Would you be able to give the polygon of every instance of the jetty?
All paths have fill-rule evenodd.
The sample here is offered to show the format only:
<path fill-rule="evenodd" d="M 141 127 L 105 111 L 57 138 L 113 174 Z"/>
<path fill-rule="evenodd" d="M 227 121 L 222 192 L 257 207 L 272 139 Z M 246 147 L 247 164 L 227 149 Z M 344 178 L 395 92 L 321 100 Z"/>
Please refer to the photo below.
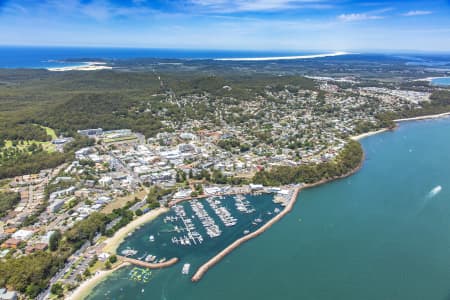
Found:
<path fill-rule="evenodd" d="M 176 257 L 173 258 L 164 262 L 158 263 L 151 263 L 131 258 L 123 256 L 117 255 L 118 258 L 123 261 L 134 265 L 151 269 L 159 269 L 171 266 L 178 262 L 178 258 Z"/>
<path fill-rule="evenodd" d="M 197 196 L 194 197 L 190 196 L 170 201 L 169 200 L 168 207 L 170 208 L 183 202 L 198 199 L 198 200 L 211 197 L 221 197 L 226 196 L 241 195 L 250 194 L 252 193 L 251 189 L 242 187 L 238 189 L 234 189 L 230 191 L 220 193 L 208 194 L 204 194 Z"/>
<path fill-rule="evenodd" d="M 292 194 L 291 198 L 289 202 L 281 212 L 257 230 L 237 240 L 228 246 L 223 250 L 200 267 L 196 272 L 191 279 L 194 283 L 195 282 L 199 281 L 207 271 L 235 249 L 245 242 L 258 236 L 264 232 L 277 222 L 287 214 L 291 211 L 295 203 L 299 192 L 302 187 L 296 187 Z"/>

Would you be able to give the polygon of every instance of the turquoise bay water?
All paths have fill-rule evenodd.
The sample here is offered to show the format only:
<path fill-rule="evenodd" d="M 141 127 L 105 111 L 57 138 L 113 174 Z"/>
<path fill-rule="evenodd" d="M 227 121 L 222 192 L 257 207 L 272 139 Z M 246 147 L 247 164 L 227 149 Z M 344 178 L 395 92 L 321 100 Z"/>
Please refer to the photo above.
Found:
<path fill-rule="evenodd" d="M 185 245 L 175 244 L 170 240 L 174 237 L 178 239 L 189 236 L 186 231 L 175 231 L 175 225 L 180 229 L 185 228 L 181 219 L 174 221 L 164 220 L 168 217 L 177 217 L 173 209 L 167 214 L 158 218 L 146 226 L 143 226 L 121 244 L 118 249 L 118 254 L 127 249 L 133 249 L 139 251 L 132 258 L 144 260 L 146 255 L 153 255 L 157 257 L 156 261 L 163 258 L 171 259 L 176 256 L 179 260 L 179 264 L 174 268 L 180 273 L 183 264 L 187 263 L 191 264 L 191 275 L 205 262 L 223 249 L 224 245 L 228 245 L 245 235 L 244 230 L 254 231 L 260 227 L 275 215 L 275 208 L 279 213 L 283 208 L 282 206 L 273 202 L 273 194 L 264 194 L 262 195 L 247 195 L 246 199 L 254 210 L 252 213 L 247 213 L 239 212 L 236 207 L 234 197 L 228 196 L 221 198 L 216 197 L 211 199 L 215 201 L 219 201 L 221 206 L 227 209 L 237 220 L 237 224 L 229 227 L 224 226 L 222 222 L 205 199 L 199 200 L 208 214 L 222 230 L 222 234 L 218 237 L 210 238 L 207 234 L 205 229 L 191 207 L 191 202 L 184 202 L 180 204 L 186 214 L 186 218 L 191 219 L 195 227 L 192 231 L 196 231 L 202 235 L 203 239 L 201 243 L 197 240 L 189 246 Z M 153 236 L 154 241 L 150 241 L 150 236 Z M 256 219 L 261 219 L 261 222 L 255 222 Z"/>
<path fill-rule="evenodd" d="M 440 78 L 436 78 L 432 79 L 431 83 L 434 85 L 441 86 L 450 86 L 450 77 L 442 77 Z"/>
<path fill-rule="evenodd" d="M 450 299 L 450 119 L 404 123 L 396 130 L 371 137 L 362 141 L 366 154 L 366 160 L 360 172 L 346 179 L 301 192 L 294 210 L 262 235 L 241 246 L 208 272 L 200 282 L 192 283 L 180 274 L 182 264 L 154 272 L 154 277 L 149 283 L 143 284 L 126 279 L 131 268 L 125 268 L 116 272 L 96 288 L 87 299 L 224 299 L 312 299 L 316 300 L 341 299 L 409 299 Z"/>

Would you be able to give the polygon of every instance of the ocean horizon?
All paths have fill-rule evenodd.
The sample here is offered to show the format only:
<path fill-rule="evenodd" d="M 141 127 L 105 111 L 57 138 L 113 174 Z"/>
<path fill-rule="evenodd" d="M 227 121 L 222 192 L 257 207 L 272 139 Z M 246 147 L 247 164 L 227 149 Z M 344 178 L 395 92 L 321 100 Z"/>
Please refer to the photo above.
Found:
<path fill-rule="evenodd" d="M 154 59 L 210 60 L 244 62 L 249 61 L 253 62 L 287 60 L 330 58 L 338 56 L 366 55 L 390 56 L 404 59 L 406 64 L 444 66 L 450 62 L 450 54 L 439 53 L 429 53 L 419 52 L 415 54 L 406 52 L 402 55 L 388 51 L 384 53 L 380 52 L 338 51 L 333 50 L 321 51 L 308 50 L 302 51 L 288 50 L 284 51 L 268 50 L 241 50 L 199 49 L 153 48 L 131 48 L 109 47 L 76 47 L 54 46 L 0 46 L 0 68 L 13 69 L 21 68 L 32 69 L 43 69 L 82 66 L 92 61 L 103 60 Z"/>
<path fill-rule="evenodd" d="M 104 48 L 98 47 L 94 48 L 88 47 L 46 47 L 24 46 L 0 46 L 0 68 L 54 68 L 76 66 L 81 65 L 85 62 L 97 59 L 102 60 L 114 60 L 144 58 L 201 60 L 206 59 L 226 59 L 226 60 L 247 58 L 256 59 L 260 58 L 265 59 L 269 57 L 295 57 L 331 55 L 338 52 L 332 51 L 268 51 L 222 50 L 167 49 L 159 48 Z"/>

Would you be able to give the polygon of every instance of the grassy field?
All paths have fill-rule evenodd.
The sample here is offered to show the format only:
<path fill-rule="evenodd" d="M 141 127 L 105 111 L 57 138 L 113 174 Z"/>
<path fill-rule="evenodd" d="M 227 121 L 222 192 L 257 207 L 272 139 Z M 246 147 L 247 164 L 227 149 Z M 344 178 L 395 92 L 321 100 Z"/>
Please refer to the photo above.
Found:
<path fill-rule="evenodd" d="M 52 139 L 56 139 L 57 137 L 57 136 L 54 129 L 53 129 L 49 127 L 41 126 L 42 128 L 46 130 L 47 135 L 51 136 Z"/>
<path fill-rule="evenodd" d="M 15 146 L 13 146 L 13 144 L 11 140 L 6 140 L 5 142 L 5 146 L 3 147 L 8 148 L 15 147 L 19 149 L 23 149 L 34 143 L 38 145 L 42 145 L 43 149 L 48 152 L 52 152 L 56 151 L 55 145 L 50 142 L 51 141 L 46 142 L 42 142 L 34 140 L 26 141 L 22 141 L 22 143 Z"/>
<path fill-rule="evenodd" d="M 4 189 L 9 187 L 9 184 L 11 180 L 9 179 L 4 179 L 0 180 L 0 189 Z"/>
<path fill-rule="evenodd" d="M 113 143 L 125 141 L 134 140 L 138 139 L 133 135 L 131 136 L 127 136 L 116 138 L 107 138 L 102 140 L 106 143 Z"/>
<path fill-rule="evenodd" d="M 21 141 L 20 145 L 13 146 L 13 142 L 10 140 L 5 140 L 5 144 L 4 148 L 8 148 L 15 147 L 22 150 L 23 149 L 34 143 L 38 145 L 42 145 L 43 149 L 48 152 L 52 152 L 56 151 L 56 149 L 55 145 L 50 142 L 52 141 L 40 142 L 42 141 L 32 140 Z M 52 139 L 56 139 L 57 137 L 55 130 L 51 128 L 43 126 L 37 125 L 35 125 L 41 127 L 46 130 L 47 135 L 51 136 Z"/>
<path fill-rule="evenodd" d="M 141 190 L 126 196 L 117 198 L 108 204 L 103 208 L 102 213 L 111 213 L 114 209 L 123 207 L 126 205 L 127 201 L 133 201 L 135 197 L 139 198 L 140 199 L 144 199 L 147 195 L 147 191 L 144 189 Z"/>

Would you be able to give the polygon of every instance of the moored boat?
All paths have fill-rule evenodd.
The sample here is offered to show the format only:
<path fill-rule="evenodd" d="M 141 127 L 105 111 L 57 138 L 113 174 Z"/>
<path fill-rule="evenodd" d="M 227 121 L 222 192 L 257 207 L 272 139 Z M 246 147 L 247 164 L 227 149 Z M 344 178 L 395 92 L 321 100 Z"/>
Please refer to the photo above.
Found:
<path fill-rule="evenodd" d="M 182 270 L 182 274 L 185 275 L 189 274 L 190 266 L 190 265 L 191 264 L 187 263 L 185 265 L 184 263 Z"/>

